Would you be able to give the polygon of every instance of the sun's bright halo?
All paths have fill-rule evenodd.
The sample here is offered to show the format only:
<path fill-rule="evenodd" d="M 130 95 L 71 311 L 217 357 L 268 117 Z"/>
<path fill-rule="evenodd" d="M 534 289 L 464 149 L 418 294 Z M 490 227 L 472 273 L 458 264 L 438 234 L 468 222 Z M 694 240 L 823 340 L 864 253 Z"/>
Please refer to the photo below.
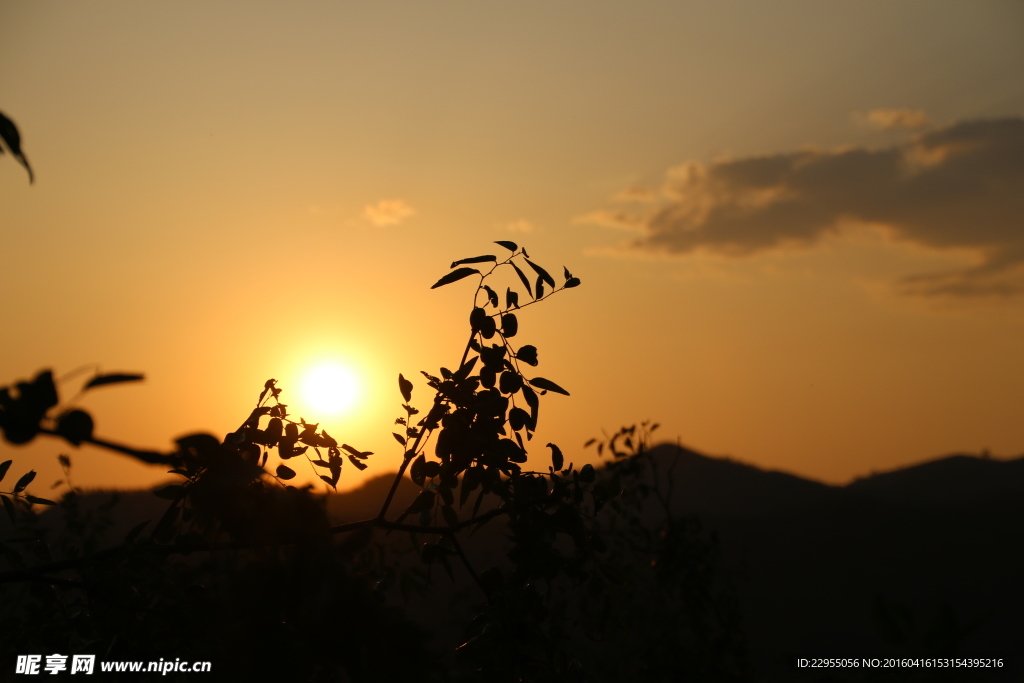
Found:
<path fill-rule="evenodd" d="M 341 363 L 333 361 L 325 361 L 311 367 L 305 374 L 301 382 L 301 394 L 304 403 L 320 417 L 336 416 L 345 412 L 353 407 L 359 395 L 359 383 L 353 371 Z"/>

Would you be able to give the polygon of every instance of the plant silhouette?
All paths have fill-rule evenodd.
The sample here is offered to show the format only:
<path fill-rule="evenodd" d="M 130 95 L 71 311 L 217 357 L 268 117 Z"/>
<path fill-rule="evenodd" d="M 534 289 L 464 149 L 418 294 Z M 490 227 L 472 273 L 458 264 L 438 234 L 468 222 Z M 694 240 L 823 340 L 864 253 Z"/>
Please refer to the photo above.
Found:
<path fill-rule="evenodd" d="M 154 661 L 170 657 L 213 663 L 215 680 L 362 681 L 428 680 L 497 681 L 675 680 L 685 671 L 700 672 L 704 680 L 733 680 L 738 661 L 729 625 L 708 595 L 710 574 L 691 576 L 693 567 L 711 568 L 713 551 L 692 528 L 666 514 L 666 524 L 640 541 L 638 511 L 651 494 L 642 457 L 649 430 L 622 432 L 608 442 L 612 452 L 623 435 L 632 457 L 600 473 L 590 464 L 577 469 L 553 442 L 540 449 L 551 458 L 545 472 L 526 469 L 527 452 L 537 428 L 542 396 L 569 393 L 556 382 L 533 373 L 541 360 L 536 346 L 518 343 L 521 311 L 581 283 L 566 267 L 559 282 L 515 242 L 497 241 L 505 252 L 455 260 L 432 289 L 475 278 L 466 345 L 453 368 L 421 373 L 429 398 L 416 402 L 414 382 L 398 375 L 401 410 L 393 435 L 401 450 L 401 464 L 374 517 L 331 526 L 322 495 L 290 484 L 302 466 L 335 492 L 345 467 L 364 469 L 372 453 L 337 440 L 318 425 L 292 419 L 275 378 L 266 381 L 251 412 L 236 430 L 221 438 L 197 433 L 178 439 L 172 452 L 149 451 L 99 438 L 91 415 L 74 404 L 80 393 L 144 379 L 136 373 L 96 374 L 64 404 L 52 370 L 0 390 L 0 429 L 8 443 L 22 445 L 44 436 L 98 447 L 168 471 L 180 480 L 152 492 L 167 503 L 162 515 L 135 525 L 119 544 L 103 546 L 118 503 L 117 494 L 96 510 L 86 511 L 73 487 L 57 502 L 28 493 L 37 473 L 30 469 L 0 493 L 14 535 L 0 543 L 0 647 L 6 662 L 26 653 L 100 654 L 107 660 Z M 429 635 L 387 597 L 396 577 L 404 589 L 435 566 L 454 582 L 468 581 L 475 591 L 461 646 L 447 653 L 428 646 Z M 668 610 L 644 614 L 653 632 L 618 651 L 587 644 L 612 637 L 621 640 L 638 622 L 629 617 L 651 578 L 669 597 Z M 504 524 L 504 563 L 478 568 L 464 546 L 489 522 Z M 0 113 L 0 138 L 34 181 L 15 123 Z M 406 533 L 416 549 L 418 567 L 398 566 L 390 533 Z M 406 475 L 420 491 L 402 511 L 391 509 Z M 57 507 L 65 530 L 58 536 L 42 522 L 38 507 Z M 14 463 L 0 462 L 0 489 Z M 608 653 L 641 666 L 610 665 Z M 61 454 L 60 464 L 68 478 L 72 460 Z M 175 681 L 164 672 L 141 675 Z M 502 274 L 511 282 L 499 295 Z M 685 625 L 673 611 L 686 609 Z"/>

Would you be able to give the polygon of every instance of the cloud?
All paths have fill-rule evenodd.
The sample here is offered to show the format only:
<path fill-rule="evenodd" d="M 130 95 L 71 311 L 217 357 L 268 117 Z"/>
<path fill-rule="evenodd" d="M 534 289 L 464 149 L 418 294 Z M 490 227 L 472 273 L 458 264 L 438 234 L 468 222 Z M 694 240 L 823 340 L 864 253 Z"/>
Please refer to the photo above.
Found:
<path fill-rule="evenodd" d="M 509 232 L 518 233 L 526 233 L 526 234 L 534 232 L 535 226 L 530 222 L 524 219 L 517 220 L 506 223 L 505 227 Z"/>
<path fill-rule="evenodd" d="M 940 250 L 967 249 L 977 255 L 978 264 L 963 270 L 915 275 L 900 283 L 907 292 L 936 295 L 1010 295 L 1024 292 L 1024 118 L 967 121 L 925 132 L 904 143 L 881 149 L 851 147 L 833 151 L 807 150 L 702 163 L 690 162 L 669 170 L 662 192 L 667 198 L 644 212 L 598 211 L 581 217 L 576 221 L 639 229 L 641 235 L 628 243 L 627 248 L 680 255 L 703 251 L 740 257 L 775 249 L 813 246 L 827 236 L 838 234 L 838 226 L 852 222 L 884 226 L 894 241 Z"/>
<path fill-rule="evenodd" d="M 923 110 L 898 109 L 875 109 L 863 115 L 864 123 L 879 130 L 910 129 L 914 130 L 926 127 L 931 123 Z"/>
<path fill-rule="evenodd" d="M 374 225 L 380 227 L 398 224 L 415 213 L 412 207 L 402 200 L 381 200 L 374 204 L 368 205 L 363 210 L 362 217 L 368 220 Z"/>

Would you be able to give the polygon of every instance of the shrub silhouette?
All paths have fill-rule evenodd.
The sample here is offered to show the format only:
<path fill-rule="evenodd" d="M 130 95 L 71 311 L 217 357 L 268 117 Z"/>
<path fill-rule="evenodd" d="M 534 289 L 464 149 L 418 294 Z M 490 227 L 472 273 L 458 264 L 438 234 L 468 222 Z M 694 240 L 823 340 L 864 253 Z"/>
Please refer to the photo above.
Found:
<path fill-rule="evenodd" d="M 24 445 L 41 436 L 97 446 L 170 471 L 180 480 L 153 492 L 169 503 L 160 518 L 135 526 L 118 546 L 99 548 L 102 531 L 110 525 L 116 499 L 89 517 L 73 489 L 59 503 L 68 533 L 56 540 L 41 524 L 34 507 L 59 505 L 27 492 L 36 472 L 22 474 L 0 498 L 19 535 L 0 543 L 5 570 L 0 572 L 0 649 L 6 662 L 28 653 L 97 654 L 104 660 L 212 661 L 216 680 L 364 681 L 423 680 L 492 681 L 673 680 L 697 672 L 703 680 L 734 680 L 742 669 L 732 617 L 715 592 L 714 549 L 690 521 L 674 519 L 661 493 L 659 476 L 643 458 L 650 429 L 626 428 L 607 442 L 619 463 L 599 472 L 590 464 L 576 469 L 551 442 L 547 471 L 526 470 L 527 450 L 537 427 L 542 396 L 569 392 L 531 370 L 540 364 L 537 347 L 517 343 L 520 311 L 581 283 L 564 267 L 560 283 L 514 242 L 498 241 L 504 252 L 457 260 L 433 288 L 477 277 L 466 345 L 456 366 L 422 374 L 431 397 L 417 404 L 414 383 L 399 374 L 402 413 L 395 422 L 403 459 L 376 517 L 331 526 L 320 494 L 290 485 L 298 462 L 335 490 L 345 467 L 363 468 L 371 453 L 338 441 L 318 425 L 292 419 L 275 379 L 267 380 L 249 417 L 222 439 L 199 433 L 180 438 L 173 453 L 145 451 L 97 437 L 91 415 L 61 400 L 51 371 L 0 390 L 0 427 L 7 442 Z M 423 565 L 475 586 L 474 605 L 462 645 L 448 655 L 428 646 L 428 633 L 385 598 L 399 567 L 388 566 L 386 533 L 408 533 Z M 507 563 L 484 569 L 475 566 L 464 548 L 466 537 L 497 520 L 505 525 Z M 420 493 L 396 518 L 392 508 L 401 480 L 408 475 Z M 2 139 L 31 174 L 13 123 L 0 116 Z M 645 529 L 640 509 L 653 494 L 666 508 L 661 524 Z M 96 374 L 82 391 L 143 379 L 141 374 Z M 0 489 L 12 464 L 0 463 Z M 499 295 L 501 273 L 514 283 Z M 620 438 L 630 452 L 616 450 Z"/>

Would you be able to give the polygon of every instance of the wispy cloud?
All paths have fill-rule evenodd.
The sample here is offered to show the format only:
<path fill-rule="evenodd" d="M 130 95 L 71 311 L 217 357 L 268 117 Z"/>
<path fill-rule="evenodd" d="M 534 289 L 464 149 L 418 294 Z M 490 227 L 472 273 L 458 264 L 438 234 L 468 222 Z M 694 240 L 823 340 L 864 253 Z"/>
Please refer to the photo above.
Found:
<path fill-rule="evenodd" d="M 389 226 L 398 224 L 415 213 L 414 209 L 403 200 L 380 200 L 374 204 L 368 205 L 363 210 L 362 217 L 379 227 Z"/>
<path fill-rule="evenodd" d="M 523 219 L 519 219 L 505 224 L 505 227 L 509 232 L 529 234 L 534 232 L 535 228 L 534 224 L 527 220 Z"/>
<path fill-rule="evenodd" d="M 640 230 L 641 235 L 625 245 L 631 249 L 680 255 L 703 251 L 740 257 L 773 249 L 812 246 L 850 222 L 884 226 L 894 241 L 938 249 L 969 249 L 978 255 L 978 265 L 961 270 L 915 275 L 900 282 L 905 291 L 934 295 L 1006 295 L 1024 293 L 1024 118 L 967 121 L 922 133 L 904 143 L 881 149 L 850 147 L 833 151 L 807 150 L 710 162 L 690 162 L 670 170 L 661 189 L 664 199 L 647 209 L 595 211 L 576 221 Z"/>
<path fill-rule="evenodd" d="M 930 121 L 924 111 L 907 109 L 876 109 L 863 114 L 855 115 L 855 118 L 860 118 L 868 125 L 880 130 L 908 129 L 915 130 L 922 129 L 930 125 Z"/>

